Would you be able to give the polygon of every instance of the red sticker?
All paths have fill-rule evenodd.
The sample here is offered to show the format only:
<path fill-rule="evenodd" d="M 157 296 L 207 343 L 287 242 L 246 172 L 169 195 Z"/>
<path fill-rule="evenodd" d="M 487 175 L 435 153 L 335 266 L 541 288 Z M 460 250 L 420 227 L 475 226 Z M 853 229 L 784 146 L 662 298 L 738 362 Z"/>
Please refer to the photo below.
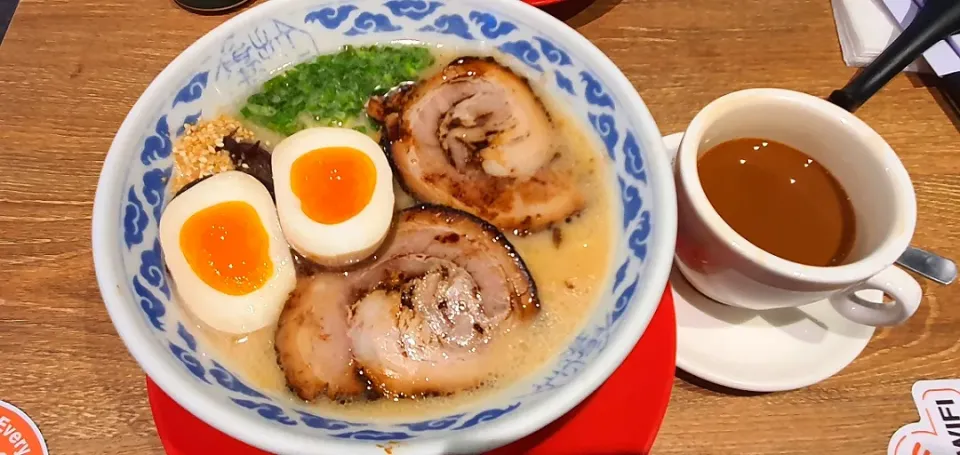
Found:
<path fill-rule="evenodd" d="M 11 404 L 0 400 L 0 455 L 48 455 L 46 444 L 36 424 L 23 412 Z"/>

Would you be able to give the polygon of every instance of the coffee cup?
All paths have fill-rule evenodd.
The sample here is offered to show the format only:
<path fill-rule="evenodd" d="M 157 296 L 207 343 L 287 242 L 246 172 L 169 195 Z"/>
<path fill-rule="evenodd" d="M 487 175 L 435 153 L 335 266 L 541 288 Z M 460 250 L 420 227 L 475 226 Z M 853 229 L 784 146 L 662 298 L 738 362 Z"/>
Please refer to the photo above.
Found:
<path fill-rule="evenodd" d="M 874 326 L 898 325 L 911 317 L 919 306 L 922 293 L 917 281 L 893 264 L 910 244 L 916 221 L 915 193 L 908 173 L 891 147 L 870 127 L 852 114 L 824 100 L 807 94 L 781 89 L 749 89 L 728 94 L 711 102 L 696 115 L 684 133 L 674 167 L 678 197 L 678 232 L 676 261 L 678 269 L 699 292 L 720 303 L 755 310 L 762 310 L 801 306 L 828 299 L 840 314 L 857 323 Z M 698 158 L 715 145 L 737 138 L 761 138 L 776 141 L 801 151 L 827 169 L 846 191 L 856 219 L 854 240 L 847 259 L 837 266 L 811 266 L 781 258 L 754 245 L 727 224 L 710 202 L 698 176 Z M 864 298 L 866 290 L 880 290 L 893 302 Z"/>

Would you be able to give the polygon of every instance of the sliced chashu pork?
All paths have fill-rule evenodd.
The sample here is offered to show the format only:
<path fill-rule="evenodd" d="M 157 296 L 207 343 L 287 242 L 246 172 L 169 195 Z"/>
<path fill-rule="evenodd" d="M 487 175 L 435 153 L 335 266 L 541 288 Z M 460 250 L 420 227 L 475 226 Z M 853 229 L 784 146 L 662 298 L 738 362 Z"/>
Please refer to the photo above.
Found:
<path fill-rule="evenodd" d="M 412 396 L 452 392 L 476 386 L 488 379 L 498 360 L 489 355 L 489 347 L 504 333 L 540 312 L 536 288 L 521 258 L 498 229 L 466 212 L 432 205 L 421 205 L 400 212 L 393 237 L 374 262 L 346 274 L 321 274 L 311 278 L 305 288 L 314 292 L 295 294 L 282 313 L 276 343 L 279 360 L 291 388 L 302 398 L 310 400 L 322 393 L 338 398 L 360 394 L 367 388 L 388 396 Z M 331 304 L 345 310 L 347 317 L 331 317 Z"/>
<path fill-rule="evenodd" d="M 555 164 L 558 151 L 556 131 L 544 106 L 525 80 L 491 58 L 461 58 L 450 64 L 437 75 L 420 83 L 399 88 L 384 98 L 373 98 L 368 105 L 369 115 L 385 125 L 385 146 L 404 187 L 422 201 L 450 206 L 473 213 L 505 230 L 536 231 L 568 217 L 583 208 L 584 201 L 571 171 Z"/>
<path fill-rule="evenodd" d="M 333 399 L 338 399 L 358 395 L 365 391 L 367 385 L 359 379 L 348 336 L 348 313 L 350 304 L 348 284 L 341 275 L 321 274 L 301 281 L 286 303 L 279 319 L 275 342 L 278 361 L 284 372 L 289 387 L 302 399 L 309 401 L 323 394 Z"/>

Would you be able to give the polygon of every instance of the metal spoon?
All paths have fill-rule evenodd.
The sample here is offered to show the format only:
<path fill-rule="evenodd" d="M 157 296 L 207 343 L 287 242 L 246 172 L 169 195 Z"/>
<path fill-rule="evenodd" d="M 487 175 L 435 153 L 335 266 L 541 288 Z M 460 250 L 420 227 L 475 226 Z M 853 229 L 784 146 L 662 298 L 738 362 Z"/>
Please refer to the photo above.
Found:
<path fill-rule="evenodd" d="M 842 89 L 834 91 L 827 99 L 833 103 L 851 112 L 855 111 L 908 65 L 919 57 L 934 44 L 960 31 L 960 0 L 926 0 L 925 4 L 919 9 L 914 19 L 890 45 L 870 64 L 852 78 Z M 957 277 L 957 265 L 952 261 L 928 251 L 913 247 L 908 247 L 896 263 L 935 282 L 946 285 L 955 281 Z"/>
<path fill-rule="evenodd" d="M 944 285 L 948 285 L 952 283 L 956 280 L 958 271 L 956 264 L 952 261 L 927 251 L 913 247 L 910 247 L 898 258 L 897 263 L 903 267 L 919 274 L 931 280 Z"/>

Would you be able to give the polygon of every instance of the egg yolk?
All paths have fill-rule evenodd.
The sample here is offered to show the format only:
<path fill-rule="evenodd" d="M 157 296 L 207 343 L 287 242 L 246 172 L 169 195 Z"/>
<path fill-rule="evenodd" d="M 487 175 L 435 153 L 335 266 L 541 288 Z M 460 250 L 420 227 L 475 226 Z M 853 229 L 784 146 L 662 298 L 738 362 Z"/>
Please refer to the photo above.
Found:
<path fill-rule="evenodd" d="M 311 151 L 301 156 L 293 163 L 291 173 L 291 190 L 301 201 L 301 209 L 310 219 L 322 224 L 337 224 L 350 219 L 362 211 L 370 201 L 373 195 L 376 183 L 376 168 L 371 158 L 361 151 L 347 147 L 330 147 Z"/>
<path fill-rule="evenodd" d="M 269 254 L 269 237 L 256 210 L 249 203 L 241 201 L 230 201 L 217 204 L 198 211 L 187 219 L 180 232 L 180 247 L 188 263 L 196 275 L 209 286 L 225 294 L 237 296 L 251 293 L 262 287 L 273 274 L 273 264 Z"/>

